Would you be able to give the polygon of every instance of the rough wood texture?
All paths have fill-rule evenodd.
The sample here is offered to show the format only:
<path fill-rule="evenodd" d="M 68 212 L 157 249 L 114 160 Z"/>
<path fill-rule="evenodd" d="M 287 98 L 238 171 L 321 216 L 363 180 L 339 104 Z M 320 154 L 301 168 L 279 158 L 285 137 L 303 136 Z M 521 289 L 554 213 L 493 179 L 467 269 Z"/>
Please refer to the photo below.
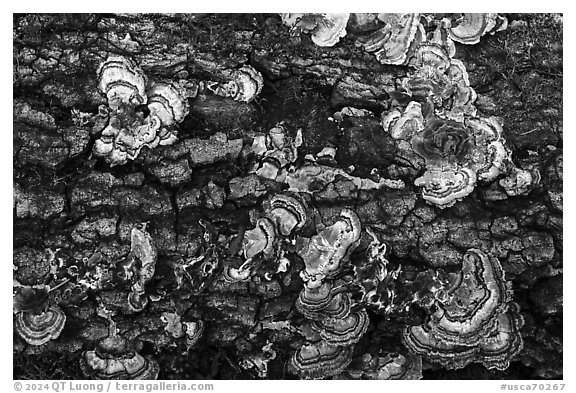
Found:
<path fill-rule="evenodd" d="M 303 284 L 298 274 L 303 262 L 293 256 L 288 271 L 269 280 L 229 283 L 222 278 L 223 266 L 239 263 L 232 241 L 250 225 L 248 214 L 283 185 L 253 177 L 247 178 L 249 161 L 239 153 L 255 132 L 266 132 L 282 120 L 290 130 L 302 129 L 304 143 L 299 152 L 300 159 L 329 145 L 337 147 L 338 168 L 354 167 L 353 175 L 366 177 L 376 167 L 384 178 L 404 181 L 407 187 L 357 191 L 344 181 L 315 195 L 312 201 L 325 225 L 330 225 L 343 207 L 354 208 L 364 226 L 370 226 L 389 244 L 389 260 L 412 276 L 429 268 L 455 268 L 468 248 L 478 248 L 500 259 L 524 318 L 524 349 L 507 371 L 488 371 L 477 363 L 453 372 L 434 366 L 424 371 L 424 378 L 559 378 L 562 374 L 562 195 L 562 17 L 540 14 L 508 15 L 509 28 L 472 46 L 457 45 L 457 57 L 465 63 L 472 87 L 478 92 L 477 108 L 483 115 L 500 117 L 515 165 L 536 165 L 542 176 L 541 184 L 526 196 L 506 197 L 496 181 L 482 185 L 457 205 L 442 211 L 425 203 L 413 182 L 422 170 L 409 165 L 378 121 L 381 114 L 392 107 L 390 94 L 409 67 L 381 65 L 375 57 L 354 45 L 354 34 L 349 34 L 332 48 L 317 48 L 306 34 L 295 40 L 276 14 L 67 15 L 14 15 L 14 134 L 14 277 L 23 285 L 54 284 L 50 271 L 56 260 L 66 267 L 100 252 L 106 261 L 117 261 L 130 250 L 130 229 L 145 222 L 159 254 L 156 272 L 147 289 L 159 295 L 142 312 L 133 314 L 126 310 L 126 288 L 111 287 L 63 303 L 68 322 L 59 338 L 40 346 L 30 346 L 14 334 L 14 379 L 84 379 L 79 367 L 80 355 L 108 334 L 106 320 L 95 314 L 99 302 L 114 310 L 118 333 L 141 342 L 140 353 L 155 358 L 160 366 L 159 379 L 210 379 L 296 378 L 287 371 L 288 358 L 302 343 L 301 334 L 280 327 L 287 320 L 296 325 L 303 320 L 294 306 Z M 137 159 L 113 168 L 90 154 L 104 126 L 97 110 L 107 100 L 98 90 L 96 69 L 109 54 L 123 55 L 136 61 L 150 80 L 223 81 L 227 71 L 249 63 L 264 75 L 265 87 L 253 103 L 243 103 L 203 93 L 190 100 L 190 113 L 178 127 L 177 144 L 142 150 Z M 418 310 L 388 317 L 369 310 L 370 327 L 355 349 L 356 354 L 373 345 L 392 352 L 399 349 L 401 327 L 422 322 Z M 190 349 L 184 337 L 174 337 L 161 317 L 176 312 L 183 321 L 204 321 L 204 334 Z M 328 118 L 345 106 L 371 110 L 374 116 L 346 118 L 339 124 Z M 181 288 L 175 290 L 179 265 L 197 258 Z M 368 240 L 365 234 L 357 252 L 366 251 Z"/>

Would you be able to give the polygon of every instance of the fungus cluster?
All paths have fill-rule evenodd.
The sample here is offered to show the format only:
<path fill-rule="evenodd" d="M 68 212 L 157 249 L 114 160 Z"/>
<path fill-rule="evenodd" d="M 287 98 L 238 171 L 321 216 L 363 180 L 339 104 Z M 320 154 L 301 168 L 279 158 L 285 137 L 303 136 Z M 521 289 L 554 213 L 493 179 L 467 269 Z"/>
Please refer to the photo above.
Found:
<path fill-rule="evenodd" d="M 420 45 L 427 40 L 426 35 L 425 25 L 437 25 L 443 28 L 436 32 L 437 37 L 433 41 L 438 42 L 438 34 L 442 34 L 450 58 L 454 55 L 454 41 L 464 44 L 476 44 L 485 33 L 493 34 L 507 28 L 507 19 L 494 13 L 470 13 L 460 14 L 451 18 L 445 17 L 439 20 L 432 16 L 427 16 L 417 13 L 404 13 L 400 14 L 382 13 L 376 17 L 384 25 L 357 39 L 356 44 L 366 51 L 375 54 L 376 58 L 383 64 L 398 65 L 405 65 L 416 53 Z"/>
<path fill-rule="evenodd" d="M 185 89 L 172 83 L 158 82 L 151 83 L 147 88 L 146 78 L 142 70 L 131 60 L 122 56 L 110 56 L 98 67 L 98 86 L 100 91 L 107 96 L 108 104 L 108 111 L 109 120 L 100 137 L 95 143 L 93 150 L 94 155 L 102 157 L 112 166 L 125 164 L 129 160 L 134 160 L 145 145 L 153 149 L 159 145 L 169 145 L 175 143 L 177 136 L 175 125 L 183 121 L 189 110 Z M 149 114 L 145 116 L 141 106 L 148 105 Z"/>
<path fill-rule="evenodd" d="M 66 305 L 76 304 L 87 297 L 90 291 L 99 291 L 111 287 L 113 283 L 114 272 L 109 263 L 103 256 L 101 252 L 95 252 L 89 257 L 85 257 L 78 261 L 76 260 L 72 263 L 67 265 L 66 269 L 58 269 L 57 279 L 61 281 L 52 288 L 50 292 L 50 298 L 53 304 Z"/>
<path fill-rule="evenodd" d="M 245 146 L 242 153 L 244 157 L 254 159 L 248 171 L 264 179 L 274 180 L 288 185 L 288 191 L 295 193 L 303 193 L 310 194 L 324 190 L 329 185 L 340 179 L 351 184 L 355 190 L 369 190 L 378 189 L 384 186 L 392 188 L 404 188 L 403 181 L 394 181 L 384 178 L 372 179 L 353 176 L 345 170 L 332 165 L 336 164 L 335 157 L 336 149 L 332 147 L 326 147 L 315 155 L 307 154 L 304 158 L 304 162 L 297 165 L 298 149 L 303 145 L 302 130 L 298 129 L 294 132 L 290 132 L 289 128 L 284 122 L 280 122 L 265 134 L 257 133 L 253 134 L 251 144 Z M 248 181 L 249 177 L 240 179 Z"/>
<path fill-rule="evenodd" d="M 402 89 L 401 93 L 408 99 L 428 105 L 429 111 L 433 108 L 434 114 L 444 118 L 462 121 L 465 116 L 476 116 L 476 109 L 474 103 L 477 97 L 476 92 L 470 86 L 468 75 L 464 65 L 461 61 L 453 58 L 455 54 L 455 47 L 453 42 L 446 33 L 446 26 L 440 23 L 435 30 L 423 38 L 421 43 L 417 46 L 409 59 L 408 64 L 416 69 L 401 81 Z"/>
<path fill-rule="evenodd" d="M 112 302 L 112 309 L 119 309 L 129 313 L 142 311 L 148 302 L 145 286 L 154 277 L 157 258 L 157 251 L 144 224 L 132 228 L 130 234 L 130 251 L 123 257 L 121 249 L 112 254 L 113 262 L 101 252 L 95 252 L 89 257 L 81 258 L 82 254 L 76 254 L 73 263 L 65 263 L 60 257 L 51 274 L 57 283 L 53 288 L 46 286 L 20 287 L 14 296 L 15 329 L 29 344 L 40 345 L 58 337 L 64 328 L 66 316 L 58 305 L 68 306 L 75 305 L 87 298 L 90 291 L 94 294 L 99 303 L 95 313 L 109 322 L 108 336 L 99 342 L 94 350 L 85 351 L 82 355 L 80 365 L 86 377 L 102 379 L 153 379 L 157 377 L 159 368 L 156 362 L 140 355 L 135 344 L 117 334 L 116 324 L 112 319 L 114 312 L 106 308 Z M 170 328 L 172 333 L 176 334 L 179 321 L 167 312 L 165 318 L 170 320 Z M 112 300 L 115 295 L 126 296 L 122 299 Z M 129 287 L 128 293 L 122 291 L 122 287 Z"/>
<path fill-rule="evenodd" d="M 37 287 L 28 287 L 24 286 L 19 288 L 14 297 L 15 329 L 18 333 L 28 344 L 37 346 L 59 337 L 65 325 L 66 320 L 66 316 L 62 310 L 56 305 L 51 305 L 49 301 L 48 290 L 45 286 Z"/>
<path fill-rule="evenodd" d="M 250 172 L 267 179 L 276 180 L 283 169 L 295 162 L 298 157 L 298 149 L 303 142 L 301 129 L 298 129 L 293 137 L 289 133 L 285 124 L 280 123 L 269 130 L 267 134 L 258 134 L 254 136 L 252 143 L 245 151 L 244 154 L 254 154 L 258 159 L 258 161 Z"/>
<path fill-rule="evenodd" d="M 150 380 L 157 379 L 159 371 L 159 366 L 157 362 L 151 358 L 145 357 L 138 353 L 141 348 L 141 344 L 138 340 L 132 341 L 118 334 L 117 324 L 113 319 L 115 312 L 107 308 L 104 304 L 100 303 L 96 309 L 96 314 L 108 322 L 108 332 L 107 336 L 99 340 L 93 350 L 85 350 L 82 354 L 80 360 L 80 367 L 84 375 L 88 378 L 106 380 Z"/>
<path fill-rule="evenodd" d="M 288 362 L 289 371 L 303 378 L 412 379 L 422 378 L 422 359 L 455 370 L 477 361 L 489 369 L 505 370 L 524 345 L 519 331 L 524 322 L 498 259 L 474 248 L 465 253 L 460 271 L 455 274 L 430 269 L 405 280 L 386 257 L 387 245 L 367 227 L 364 231 L 372 238 L 364 258 L 350 258 L 360 244 L 362 227 L 359 216 L 351 209 L 343 209 L 329 226 L 320 224 L 311 200 L 336 182 L 358 190 L 405 187 L 403 182 L 383 180 L 375 169 L 374 180 L 352 176 L 353 166 L 348 171 L 334 166 L 336 150 L 332 146 L 298 161 L 298 150 L 303 144 L 302 129 L 290 134 L 287 124 L 279 123 L 265 134 L 255 134 L 243 153 L 256 161 L 248 172 L 285 191 L 268 196 L 257 210 L 250 211 L 250 221 L 237 237 L 238 246 L 221 273 L 226 285 L 242 282 L 260 283 L 286 271 L 294 257 L 305 266 L 299 273 L 304 285 L 295 302 L 301 323 L 297 330 L 287 321 L 265 321 L 272 329 L 297 331 L 303 337 Z M 498 184 L 511 196 L 526 194 L 541 181 L 537 168 L 518 169 L 513 165 L 497 119 L 479 117 L 474 104 L 476 96 L 463 63 L 455 58 L 454 41 L 474 45 L 482 35 L 506 28 L 506 19 L 494 14 L 466 14 L 433 22 L 434 30 L 427 33 L 420 14 L 377 14 L 378 29 L 358 39 L 357 46 L 375 55 L 381 64 L 412 66 L 412 70 L 399 82 L 400 90 L 393 95 L 396 107 L 382 116 L 382 126 L 395 142 L 425 164 L 425 172 L 415 180 L 427 202 L 445 209 L 471 193 L 479 181 L 490 182 L 505 174 Z M 158 252 L 144 224 L 130 230 L 130 250 L 127 245 L 111 265 L 99 251 L 59 273 L 66 276 L 55 291 L 46 286 L 20 287 L 14 297 L 15 330 L 30 345 L 41 345 L 59 337 L 67 320 L 63 310 L 69 298 L 93 290 L 116 296 L 114 307 L 131 314 L 143 311 L 151 300 L 151 309 L 160 310 L 153 322 L 160 325 L 159 331 L 186 343 L 188 350 L 197 345 L 205 330 L 203 319 L 183 321 L 182 307 L 173 307 L 176 311 L 166 312 L 161 291 L 151 294 L 149 283 L 155 275 Z M 188 114 L 187 94 L 181 85 L 162 82 L 149 83 L 140 67 L 124 56 L 110 56 L 98 68 L 98 88 L 107 98 L 108 107 L 100 110 L 109 120 L 92 151 L 114 167 L 135 159 L 142 148 L 173 144 L 177 141 L 176 127 Z M 111 323 L 107 336 L 81 355 L 80 366 L 86 377 L 102 379 L 156 379 L 160 370 L 157 361 L 140 354 L 143 346 L 128 333 L 119 334 L 111 313 L 103 307 L 96 312 Z M 203 255 L 194 258 L 168 257 L 167 265 L 172 268 L 178 294 L 186 293 L 186 300 L 202 291 L 215 270 L 219 272 L 220 250 L 203 220 L 199 224 L 205 228 L 204 241 L 185 243 L 203 250 Z M 404 328 L 401 341 L 409 353 L 395 353 L 374 347 L 354 359 L 354 351 L 369 328 L 371 311 L 388 318 L 392 312 L 406 312 L 414 302 L 428 314 L 424 323 Z M 332 47 L 345 35 L 349 14 L 282 14 L 283 22 L 292 27 L 292 34 L 306 32 L 317 46 Z M 218 96 L 249 104 L 262 92 L 263 76 L 250 65 L 224 73 L 225 82 L 208 82 L 204 87 Z M 266 378 L 269 362 L 279 357 L 270 340 L 256 350 L 248 350 L 240 365 Z M 364 115 L 368 112 L 344 107 L 339 115 Z M 230 293 L 219 293 L 214 302 L 219 307 Z M 248 285 L 229 285 L 233 292 Z M 256 336 L 258 330 L 242 336 Z M 359 196 L 355 202 L 367 201 Z"/>
<path fill-rule="evenodd" d="M 360 293 L 360 302 L 370 309 L 388 314 L 394 311 L 397 307 L 397 280 L 401 271 L 401 265 L 393 270 L 386 256 L 388 248 L 387 244 L 381 241 L 378 237 L 371 229 L 367 227 L 366 232 L 372 239 L 363 257 L 358 257 L 353 261 L 352 266 L 354 273 L 354 282 Z M 404 308 L 403 304 L 399 307 Z"/>
<path fill-rule="evenodd" d="M 421 355 L 429 361 L 440 364 L 449 369 L 460 369 L 473 362 L 480 362 L 489 369 L 503 370 L 508 368 L 510 361 L 522 350 L 523 342 L 519 331 L 523 324 L 518 305 L 511 301 L 511 292 L 498 259 L 476 249 L 471 249 L 464 255 L 461 271 L 454 277 L 449 299 L 444 302 L 437 301 L 435 310 L 422 325 L 407 327 L 403 333 L 403 343 L 411 352 Z"/>
<path fill-rule="evenodd" d="M 411 138 L 412 149 L 426 160 L 426 171 L 422 177 L 416 179 L 415 185 L 423 187 L 423 196 L 425 200 L 441 208 L 448 207 L 472 192 L 478 180 L 488 182 L 493 180 L 513 166 L 510 156 L 510 151 L 506 148 L 502 133 L 502 129 L 495 118 L 466 118 L 464 123 L 438 118 L 433 118 L 428 121 L 423 129 Z"/>
<path fill-rule="evenodd" d="M 290 358 L 290 367 L 292 372 L 305 378 L 323 378 L 340 374 L 350 363 L 354 346 L 366 332 L 369 322 L 368 314 L 364 308 L 354 302 L 346 281 L 337 277 L 348 261 L 351 253 L 356 247 L 360 239 L 361 224 L 359 218 L 352 210 L 344 209 L 334 224 L 325 228 L 310 238 L 300 238 L 299 254 L 304 261 L 305 268 L 300 274 L 304 282 L 304 287 L 297 300 L 296 307 L 306 319 L 301 329 L 306 341 Z"/>
<path fill-rule="evenodd" d="M 244 233 L 242 240 L 241 251 L 244 261 L 240 267 L 226 266 L 223 273 L 225 281 L 236 282 L 249 281 L 254 274 L 262 275 L 264 279 L 270 280 L 272 276 L 285 270 L 284 263 L 284 242 L 288 241 L 310 222 L 305 201 L 296 194 L 277 194 L 270 197 L 263 205 L 263 211 L 259 217 L 255 219 L 255 226 Z"/>
<path fill-rule="evenodd" d="M 399 14 L 387 13 L 380 13 L 377 18 L 384 24 L 384 26 L 366 36 L 358 38 L 356 44 L 367 52 L 374 53 L 379 62 L 383 64 L 396 65 L 401 65 L 406 63 L 415 47 L 422 39 L 424 32 L 423 28 L 420 23 L 420 13 L 403 13 Z"/>
<path fill-rule="evenodd" d="M 488 31 L 495 31 L 493 26 L 505 27 L 504 19 L 492 14 L 470 14 L 456 27 L 456 22 L 446 18 L 433 22 L 437 26 L 431 33 L 422 35 L 408 55 L 406 63 L 415 69 L 401 81 L 401 89 L 393 93 L 398 107 L 382 115 L 382 127 L 394 138 L 399 149 L 413 151 L 425 160 L 426 172 L 415 180 L 415 185 L 423 188 L 423 197 L 427 202 L 442 208 L 448 207 L 470 194 L 474 189 L 478 181 L 491 182 L 502 174 L 512 174 L 500 182 L 510 196 L 528 192 L 538 184 L 539 178 L 538 174 L 516 169 L 512 162 L 510 150 L 506 146 L 502 128 L 496 118 L 478 117 L 474 104 L 477 95 L 471 87 L 465 66 L 460 60 L 454 59 L 455 48 L 452 36 L 456 33 L 459 37 L 471 37 L 473 26 L 478 37 Z M 474 39 L 469 38 L 465 43 L 473 43 Z M 465 28 L 471 31 L 464 33 Z"/>

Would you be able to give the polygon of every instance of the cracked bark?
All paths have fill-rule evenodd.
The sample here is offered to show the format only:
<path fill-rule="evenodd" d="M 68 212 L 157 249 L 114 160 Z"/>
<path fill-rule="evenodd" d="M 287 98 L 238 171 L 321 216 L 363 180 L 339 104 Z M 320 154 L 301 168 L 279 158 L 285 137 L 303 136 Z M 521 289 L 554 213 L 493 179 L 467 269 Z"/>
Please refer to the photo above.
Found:
<path fill-rule="evenodd" d="M 380 65 L 371 54 L 362 53 L 348 37 L 334 48 L 316 48 L 305 35 L 298 44 L 290 40 L 277 15 L 15 15 L 14 22 L 14 250 L 15 278 L 25 285 L 39 284 L 49 275 L 48 249 L 64 261 L 82 259 L 99 250 L 111 261 L 128 252 L 132 226 L 146 221 L 160 256 L 152 288 L 160 294 L 174 290 L 173 260 L 201 257 L 220 259 L 217 269 L 200 280 L 191 280 L 184 289 L 153 303 L 137 316 L 126 311 L 125 292 L 112 288 L 100 294 L 107 303 L 121 311 L 115 319 L 122 335 L 143 341 L 143 352 L 155 355 L 161 365 L 160 379 L 231 378 L 257 378 L 255 369 L 239 365 L 272 341 L 279 356 L 269 363 L 268 378 L 292 378 L 285 370 L 286 359 L 302 338 L 291 331 L 266 329 L 266 323 L 298 318 L 293 306 L 301 287 L 297 260 L 283 276 L 266 283 L 225 283 L 220 268 L 230 256 L 224 252 L 210 256 L 210 242 L 222 235 L 231 237 L 247 227 L 242 214 L 256 207 L 274 187 L 256 178 L 240 184 L 235 178 L 247 175 L 240 151 L 250 131 L 264 132 L 283 119 L 292 128 L 302 128 L 305 142 L 299 154 L 316 153 L 328 143 L 338 147 L 337 161 L 340 167 L 355 166 L 357 176 L 367 176 L 374 166 L 389 178 L 404 180 L 408 186 L 404 190 L 354 191 L 342 180 L 317 195 L 314 201 L 327 226 L 343 206 L 354 207 L 364 225 L 371 225 L 391 246 L 391 258 L 415 271 L 458 264 L 467 248 L 475 247 L 497 255 L 513 285 L 527 323 L 522 332 L 526 341 L 525 350 L 507 372 L 484 372 L 474 365 L 452 373 L 432 369 L 425 377 L 446 378 L 475 374 L 508 378 L 556 378 L 561 375 L 562 327 L 562 127 L 561 62 L 557 65 L 558 48 L 550 43 L 558 30 L 558 23 L 539 15 L 511 15 L 512 28 L 471 48 L 458 47 L 459 57 L 465 61 L 483 113 L 502 117 L 516 163 L 536 161 L 543 176 L 542 186 L 527 196 L 503 199 L 497 182 L 480 188 L 453 208 L 441 211 L 425 204 L 412 183 L 419 169 L 406 164 L 390 137 L 379 131 L 378 115 L 390 107 L 389 93 L 408 68 Z M 143 150 L 137 160 L 113 169 L 91 156 L 92 145 L 105 125 L 97 121 L 98 106 L 107 102 L 97 89 L 96 68 L 111 52 L 132 57 L 152 80 L 222 80 L 223 71 L 249 63 L 263 73 L 266 85 L 260 99 L 250 105 L 202 95 L 191 101 L 191 113 L 179 126 L 179 140 L 175 145 Z M 77 365 L 78 355 L 108 333 L 103 320 L 95 315 L 96 297 L 92 295 L 67 309 L 68 321 L 61 338 L 38 347 L 27 346 L 15 336 L 15 379 L 28 375 L 26 364 L 41 355 L 63 354 L 56 367 L 44 364 L 44 378 L 82 378 Z M 184 320 L 203 319 L 206 323 L 204 336 L 192 351 L 165 331 L 159 316 L 164 312 L 178 312 Z M 528 35 L 536 41 L 532 62 L 507 77 L 497 76 L 497 70 L 507 64 L 490 64 L 486 59 L 500 59 L 504 43 L 514 48 L 510 61 L 525 62 L 522 42 Z M 401 327 L 382 323 L 378 316 L 372 315 L 373 328 L 357 347 L 361 348 L 396 337 Z M 327 118 L 344 106 L 370 109 L 377 115 L 371 118 L 348 118 L 338 127 Z M 545 84 L 538 107 L 530 108 L 530 85 Z M 83 123 L 73 110 L 88 114 L 97 120 Z"/>

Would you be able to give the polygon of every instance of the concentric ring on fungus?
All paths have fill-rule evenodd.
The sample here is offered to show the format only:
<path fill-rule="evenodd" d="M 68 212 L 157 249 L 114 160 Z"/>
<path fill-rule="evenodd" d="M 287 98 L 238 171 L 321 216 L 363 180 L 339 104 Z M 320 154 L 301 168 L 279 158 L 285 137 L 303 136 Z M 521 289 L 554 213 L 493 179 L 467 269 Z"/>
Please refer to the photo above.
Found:
<path fill-rule="evenodd" d="M 317 331 L 324 341 L 337 345 L 350 345 L 359 341 L 367 330 L 369 323 L 368 315 L 365 309 L 361 309 L 357 311 L 350 312 L 347 316 L 339 318 L 334 318 L 328 317 L 319 321 L 313 321 L 311 325 L 313 329 Z"/>
<path fill-rule="evenodd" d="M 53 339 L 58 338 L 64 328 L 66 320 L 66 315 L 58 306 L 52 305 L 44 312 L 37 314 L 30 312 L 23 311 L 16 314 L 15 318 L 15 329 L 24 340 L 29 344 L 38 346 L 44 344 Z"/>
<path fill-rule="evenodd" d="M 127 58 L 122 56 L 109 56 L 99 67 L 97 71 L 99 81 L 98 86 L 101 92 L 107 95 L 108 102 L 110 107 L 116 108 L 123 104 L 136 106 L 137 105 L 145 104 L 147 100 L 145 89 L 145 78 L 142 70 L 134 62 Z"/>
<path fill-rule="evenodd" d="M 170 126 L 182 122 L 189 112 L 189 106 L 187 101 L 177 87 L 168 83 L 157 82 L 159 83 L 154 83 L 148 91 L 148 107 L 151 114 L 158 116 L 164 126 Z"/>
<path fill-rule="evenodd" d="M 497 19 L 498 15 L 495 13 L 465 13 L 458 23 L 449 29 L 449 36 L 455 41 L 463 44 L 472 45 L 478 43 L 483 35 L 497 27 Z"/>
<path fill-rule="evenodd" d="M 308 221 L 308 216 L 305 205 L 294 197 L 282 194 L 277 194 L 271 198 L 267 207 L 268 215 L 276 224 L 281 234 L 288 237 L 294 230 L 302 229 Z"/>
<path fill-rule="evenodd" d="M 380 63 L 391 65 L 400 65 L 405 64 L 410 57 L 413 49 L 420 41 L 424 35 L 419 13 L 382 13 L 378 15 L 378 19 L 385 23 L 384 27 L 369 35 L 358 39 L 357 45 L 369 52 L 373 52 Z"/>
<path fill-rule="evenodd" d="M 454 286 L 451 290 L 451 299 L 445 304 L 438 303 L 436 312 L 428 317 L 423 325 L 408 327 L 404 330 L 402 338 L 404 345 L 412 352 L 423 356 L 430 361 L 438 363 L 450 369 L 462 368 L 472 362 L 481 362 L 489 369 L 494 368 L 502 370 L 508 367 L 510 360 L 519 353 L 523 345 L 519 330 L 523 324 L 523 319 L 518 312 L 518 305 L 510 302 L 511 294 L 505 279 L 499 260 L 477 249 L 469 249 L 464 257 L 462 269 Z"/>
<path fill-rule="evenodd" d="M 255 228 L 252 229 L 245 232 L 242 247 L 244 258 L 249 259 L 254 257 L 261 253 L 267 256 L 271 254 L 273 250 L 274 242 L 276 238 L 276 232 L 273 221 L 266 217 L 262 217 L 257 220 Z"/>
<path fill-rule="evenodd" d="M 470 194 L 474 189 L 476 182 L 476 176 L 475 172 L 468 168 L 456 166 L 433 166 L 428 168 L 422 177 L 416 179 L 414 183 L 417 186 L 424 186 L 422 193 L 424 200 L 440 208 L 444 208 L 452 206 L 458 201 Z"/>
<path fill-rule="evenodd" d="M 242 68 L 228 72 L 229 76 L 229 81 L 225 83 L 214 83 L 214 87 L 209 87 L 209 89 L 217 95 L 246 103 L 253 101 L 261 91 L 264 84 L 262 75 L 250 65 L 244 65 Z"/>
<path fill-rule="evenodd" d="M 325 318 L 344 318 L 349 314 L 351 307 L 351 301 L 350 294 L 346 292 L 346 288 L 341 285 L 335 287 L 333 280 L 324 280 L 320 286 L 311 288 L 306 285 L 296 301 L 296 307 L 307 319 L 314 320 L 321 320 Z"/>
<path fill-rule="evenodd" d="M 159 371 L 158 363 L 152 359 L 145 358 L 134 350 L 126 339 L 119 336 L 109 336 L 99 342 L 94 350 L 85 351 L 80 360 L 80 367 L 85 376 L 91 378 L 107 380 L 153 380 L 157 379 Z"/>
<path fill-rule="evenodd" d="M 323 340 L 315 343 L 305 343 L 301 348 L 296 351 L 290 359 L 289 366 L 292 372 L 305 378 L 314 379 L 324 378 L 336 375 L 342 372 L 348 366 L 352 359 L 353 346 L 340 346 L 332 345 Z"/>

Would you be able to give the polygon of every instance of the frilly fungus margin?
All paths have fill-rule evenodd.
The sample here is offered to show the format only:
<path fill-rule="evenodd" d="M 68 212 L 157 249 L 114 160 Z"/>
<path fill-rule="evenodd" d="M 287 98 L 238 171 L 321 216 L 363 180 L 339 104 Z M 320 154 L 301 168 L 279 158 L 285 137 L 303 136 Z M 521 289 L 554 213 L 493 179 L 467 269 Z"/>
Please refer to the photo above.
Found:
<path fill-rule="evenodd" d="M 98 68 L 99 90 L 108 98 L 109 111 L 104 110 L 109 116 L 108 124 L 95 144 L 93 151 L 96 156 L 103 157 L 112 166 L 125 164 L 129 160 L 134 160 L 139 154 L 144 145 L 153 148 L 159 145 L 169 145 L 175 143 L 177 138 L 174 125 L 181 122 L 188 113 L 189 109 L 186 94 L 183 88 L 169 83 L 154 82 L 146 92 L 146 78 L 141 68 L 128 58 L 121 56 L 109 56 Z M 150 113 L 146 118 L 138 107 L 147 103 Z"/>
<path fill-rule="evenodd" d="M 319 223 L 314 202 L 317 191 L 311 185 L 314 172 L 321 174 L 324 187 L 346 178 L 362 191 L 394 186 L 393 182 L 380 182 L 351 176 L 348 171 L 332 166 L 335 148 L 328 148 L 315 157 L 298 160 L 298 149 L 303 143 L 301 129 L 292 137 L 282 122 L 265 134 L 256 136 L 247 151 L 259 160 L 249 171 L 260 178 L 279 182 L 290 190 L 268 196 L 259 212 L 253 211 L 250 229 L 243 233 L 240 251 L 243 261 L 240 267 L 233 267 L 226 260 L 222 276 L 230 288 L 241 288 L 243 284 L 267 283 L 279 277 L 294 260 L 305 262 L 301 275 L 305 284 L 294 306 L 304 318 L 297 331 L 305 341 L 289 360 L 291 370 L 299 376 L 309 378 L 404 378 L 421 377 L 421 357 L 449 368 L 461 368 L 472 362 L 480 362 L 488 368 L 505 369 L 522 348 L 522 339 L 518 332 L 523 322 L 497 259 L 479 250 L 468 250 L 461 270 L 446 296 L 445 288 L 434 288 L 433 300 L 414 297 L 407 302 L 432 303 L 438 308 L 424 307 L 430 314 L 425 324 L 406 328 L 404 341 L 411 354 L 372 353 L 353 360 L 353 350 L 366 333 L 374 312 L 386 314 L 398 304 L 386 278 L 396 280 L 401 269 L 391 272 L 385 257 L 386 247 L 367 227 L 363 229 L 356 211 L 344 208 L 336 221 L 327 227 Z M 540 181 L 538 169 L 525 170 L 513 167 L 498 120 L 476 116 L 475 96 L 463 63 L 455 59 L 450 37 L 456 35 L 471 44 L 473 34 L 461 32 L 470 21 L 440 21 L 435 30 L 426 35 L 418 14 L 411 14 L 409 24 L 403 25 L 406 18 L 383 14 L 376 19 L 387 24 L 378 34 L 395 33 L 400 47 L 389 53 L 385 46 L 376 50 L 378 59 L 389 64 L 407 64 L 414 68 L 401 83 L 400 97 L 409 97 L 408 105 L 399 104 L 389 114 L 383 113 L 383 126 L 397 142 L 403 142 L 425 160 L 426 172 L 415 183 L 424 186 L 424 199 L 442 208 L 450 206 L 470 193 L 478 181 L 490 182 L 505 174 L 499 183 L 510 196 L 525 195 Z M 100 68 L 100 90 L 107 96 L 108 106 L 102 112 L 112 113 L 109 126 L 120 135 L 117 144 L 126 149 L 128 159 L 136 158 L 141 147 L 175 143 L 176 137 L 174 126 L 183 121 L 189 110 L 178 85 L 161 82 L 148 84 L 142 71 L 129 59 L 118 56 L 109 58 Z M 108 264 L 99 252 L 67 270 L 68 279 L 49 295 L 51 302 L 67 304 L 72 293 L 82 296 L 120 285 L 122 298 L 128 297 L 128 311 L 118 307 L 122 314 L 133 315 L 148 306 L 147 302 L 163 301 L 163 292 L 146 293 L 152 277 L 163 278 L 155 269 L 158 252 L 145 226 L 132 228 L 130 252 Z M 138 354 L 139 347 L 113 332 L 102 340 L 97 340 L 96 350 L 84 351 L 83 367 L 89 375 L 101 377 L 156 377 L 158 372 L 155 362 Z M 262 78 L 256 71 L 246 66 L 226 74 L 233 82 L 208 83 L 206 89 L 217 95 L 248 103 L 262 90 Z M 181 320 L 180 310 L 162 313 L 158 319 L 168 325 L 159 327 L 177 339 L 184 338 L 189 349 L 196 345 L 206 327 L 198 314 L 186 321 Z M 55 305 L 46 307 L 19 299 L 15 303 L 17 331 L 23 320 L 58 313 Z M 219 271 L 218 250 L 211 248 L 201 259 L 188 258 L 182 265 L 192 265 L 208 275 Z M 267 377 L 267 361 L 278 356 L 273 344 L 267 341 L 260 353 L 250 358 L 260 377 Z M 366 266 L 350 256 L 360 241 L 362 230 L 373 237 Z M 496 31 L 506 24 L 490 15 L 477 35 Z M 40 335 L 41 344 L 58 337 L 64 323 L 57 317 L 56 332 Z M 312 42 L 327 25 L 321 19 L 303 22 L 314 25 Z M 272 321 L 267 325 L 293 328 L 288 321 Z M 138 108 L 147 103 L 150 116 L 144 119 Z M 342 34 L 342 28 L 328 39 L 334 46 Z M 26 331 L 22 337 L 32 345 L 38 345 Z M 130 135 L 121 128 L 127 125 L 138 129 Z M 483 306 L 466 308 L 461 305 L 467 301 Z M 114 152 L 119 162 L 109 161 L 112 167 L 126 158 Z M 104 134 L 96 146 L 109 142 Z M 190 272 L 181 267 L 182 279 Z M 385 291 L 391 296 L 378 298 Z M 405 186 L 400 181 L 397 190 Z"/>

